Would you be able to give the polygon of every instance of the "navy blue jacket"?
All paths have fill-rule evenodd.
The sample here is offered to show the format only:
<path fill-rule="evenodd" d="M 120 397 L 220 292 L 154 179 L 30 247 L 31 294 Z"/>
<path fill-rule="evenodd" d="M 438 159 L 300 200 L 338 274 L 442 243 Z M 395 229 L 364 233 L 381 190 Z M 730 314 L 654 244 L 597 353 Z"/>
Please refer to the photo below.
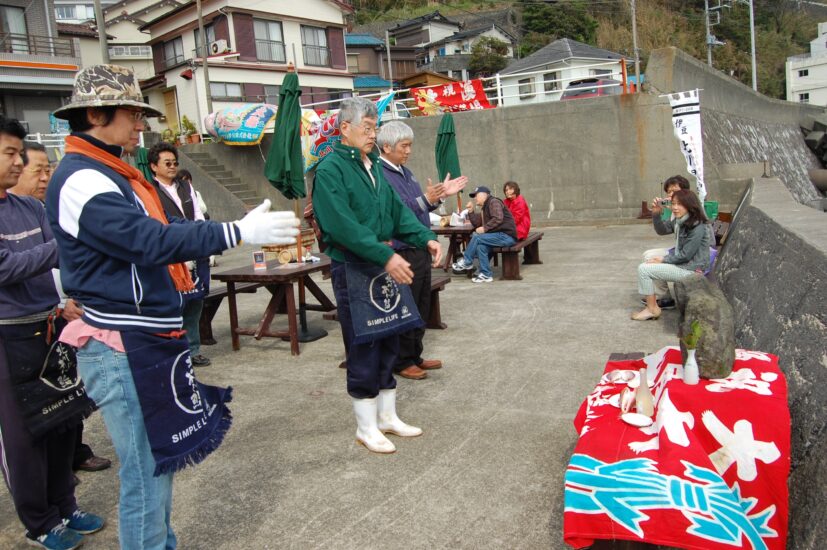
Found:
<path fill-rule="evenodd" d="M 420 222 L 427 228 L 431 228 L 429 213 L 437 208 L 439 204 L 431 205 L 423 193 L 420 185 L 410 170 L 404 166 L 396 167 L 380 157 L 385 178 L 398 194 L 403 202 L 415 215 Z M 413 247 L 394 238 L 392 246 L 396 250 Z"/>
<path fill-rule="evenodd" d="M 231 223 L 177 221 L 167 225 L 149 217 L 127 180 L 112 169 L 88 157 L 78 154 L 66 154 L 49 183 L 46 200 L 47 217 L 58 244 L 62 284 L 67 295 L 83 304 L 83 320 L 90 325 L 105 329 L 162 332 L 179 329 L 182 324 L 182 294 L 175 289 L 167 265 L 208 256 L 238 245 L 240 241 L 239 229 Z M 120 156 L 121 148 L 106 145 L 90 136 L 77 135 L 116 156 Z"/>

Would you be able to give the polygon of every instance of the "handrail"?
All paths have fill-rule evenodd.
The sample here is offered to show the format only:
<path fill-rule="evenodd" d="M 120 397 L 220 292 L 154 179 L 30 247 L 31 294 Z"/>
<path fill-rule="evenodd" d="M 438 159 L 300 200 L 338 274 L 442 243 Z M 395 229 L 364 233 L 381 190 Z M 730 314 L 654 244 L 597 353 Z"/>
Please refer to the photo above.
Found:
<path fill-rule="evenodd" d="M 74 46 L 74 42 L 70 39 L 36 35 L 11 33 L 0 33 L 0 52 L 20 54 L 76 57 L 78 56 Z"/>

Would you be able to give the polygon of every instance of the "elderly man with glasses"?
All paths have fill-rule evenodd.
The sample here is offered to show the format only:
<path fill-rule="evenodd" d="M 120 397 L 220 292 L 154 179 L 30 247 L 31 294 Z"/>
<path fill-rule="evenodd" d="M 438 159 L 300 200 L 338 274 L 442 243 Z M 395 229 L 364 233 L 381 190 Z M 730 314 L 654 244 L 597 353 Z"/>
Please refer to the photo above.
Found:
<path fill-rule="evenodd" d="M 339 318 L 347 351 L 347 389 L 352 401 L 357 423 L 356 440 L 375 453 L 392 453 L 397 449 L 384 433 L 407 437 L 420 436 L 423 430 L 403 423 L 396 414 L 396 382 L 392 373 L 399 350 L 399 334 L 374 338 L 366 343 L 357 343 L 351 303 L 362 303 L 367 298 L 348 286 L 349 274 L 362 263 L 381 267 L 399 285 L 411 285 L 414 275 L 409 262 L 391 247 L 390 242 L 394 238 L 428 251 L 438 261 L 441 255 L 441 247 L 434 234 L 419 221 L 385 179 L 378 154 L 374 151 L 378 118 L 376 106 L 365 98 L 348 98 L 342 102 L 338 120 L 341 140 L 317 168 L 313 192 L 314 211 L 332 261 L 331 271 Z M 369 287 L 357 291 L 370 294 Z"/>
<path fill-rule="evenodd" d="M 17 184 L 8 191 L 19 196 L 32 196 L 41 202 L 45 201 L 46 192 L 52 171 L 47 152 L 44 146 L 38 143 L 26 143 L 22 154 L 23 164 L 23 168 Z"/>

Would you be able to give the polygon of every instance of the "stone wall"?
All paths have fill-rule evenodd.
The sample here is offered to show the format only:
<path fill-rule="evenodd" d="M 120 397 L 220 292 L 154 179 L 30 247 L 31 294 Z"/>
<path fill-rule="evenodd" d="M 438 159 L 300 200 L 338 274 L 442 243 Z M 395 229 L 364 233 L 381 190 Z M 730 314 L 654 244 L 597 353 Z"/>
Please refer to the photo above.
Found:
<path fill-rule="evenodd" d="M 787 547 L 800 550 L 821 548 L 827 533 L 827 508 L 824 503 L 827 490 L 827 347 L 827 214 L 799 204 L 779 179 L 754 179 L 716 263 L 716 279 L 734 309 L 737 347 L 768 352 L 777 355 L 788 382 L 792 430 L 790 489 L 790 529 Z"/>

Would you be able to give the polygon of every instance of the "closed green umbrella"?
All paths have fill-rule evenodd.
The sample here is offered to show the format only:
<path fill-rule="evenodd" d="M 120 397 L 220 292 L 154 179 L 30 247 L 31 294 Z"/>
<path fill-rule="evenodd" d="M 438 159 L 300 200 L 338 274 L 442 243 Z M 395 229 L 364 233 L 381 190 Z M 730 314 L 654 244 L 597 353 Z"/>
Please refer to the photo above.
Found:
<path fill-rule="evenodd" d="M 294 199 L 295 216 L 300 217 L 299 199 L 307 196 L 304 178 L 304 163 L 302 152 L 300 132 L 301 128 L 301 107 L 299 101 L 300 91 L 298 77 L 291 62 L 281 86 L 279 104 L 275 123 L 273 140 L 264 168 L 264 174 L 273 186 L 289 199 Z M 299 311 L 300 325 L 298 337 L 299 342 L 313 341 L 328 335 L 326 330 L 315 328 L 308 328 L 304 298 L 305 289 L 303 278 L 299 283 Z M 304 256 L 302 249 L 302 235 L 297 236 L 297 262 Z"/>
<path fill-rule="evenodd" d="M 435 149 L 436 166 L 440 182 L 444 180 L 447 174 L 450 174 L 452 178 L 456 178 L 462 175 L 460 167 L 456 142 L 456 137 L 453 118 L 451 113 L 445 113 L 442 118 L 437 134 Z M 461 192 L 457 193 L 458 208 L 461 210 Z"/>
<path fill-rule="evenodd" d="M 136 166 L 142 173 L 148 182 L 152 182 L 154 177 L 149 165 L 148 156 L 148 149 L 143 147 L 138 147 L 135 154 L 135 160 Z"/>
<path fill-rule="evenodd" d="M 306 194 L 304 175 L 304 166 L 300 136 L 301 110 L 299 102 L 300 92 L 298 78 L 295 72 L 288 72 L 281 85 L 279 105 L 275 122 L 273 141 L 265 164 L 264 173 L 270 183 L 288 199 L 304 198 Z"/>

